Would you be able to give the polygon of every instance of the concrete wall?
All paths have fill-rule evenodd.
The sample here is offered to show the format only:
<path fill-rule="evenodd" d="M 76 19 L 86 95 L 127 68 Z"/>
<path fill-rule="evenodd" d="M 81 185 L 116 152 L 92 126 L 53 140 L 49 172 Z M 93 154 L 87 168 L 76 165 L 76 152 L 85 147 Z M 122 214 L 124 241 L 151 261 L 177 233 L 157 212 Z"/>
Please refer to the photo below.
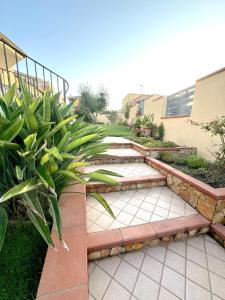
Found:
<path fill-rule="evenodd" d="M 195 146 L 198 150 L 198 154 L 208 159 L 212 159 L 215 157 L 208 151 L 214 151 L 217 149 L 213 145 L 220 143 L 219 139 L 212 138 L 209 133 L 205 132 L 198 127 L 191 125 L 189 121 L 190 120 L 201 122 L 206 122 L 214 119 L 219 116 L 225 115 L 225 68 L 224 68 L 206 76 L 196 81 L 195 93 L 193 101 L 192 111 L 190 116 L 172 117 L 165 117 L 166 105 L 166 97 L 150 98 L 144 101 L 144 114 L 154 114 L 154 122 L 158 124 L 163 121 L 165 128 L 165 140 L 169 140 L 183 146 Z M 131 109 L 129 123 L 134 123 L 135 118 L 138 107 L 137 103 Z"/>

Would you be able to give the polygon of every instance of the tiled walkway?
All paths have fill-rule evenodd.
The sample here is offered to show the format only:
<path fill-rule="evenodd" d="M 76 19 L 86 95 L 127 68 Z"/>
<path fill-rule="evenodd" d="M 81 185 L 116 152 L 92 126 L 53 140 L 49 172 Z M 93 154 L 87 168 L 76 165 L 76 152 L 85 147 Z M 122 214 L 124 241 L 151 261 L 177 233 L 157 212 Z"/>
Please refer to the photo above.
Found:
<path fill-rule="evenodd" d="M 191 300 L 220 300 L 225 299 L 225 250 L 207 235 L 178 242 L 173 242 L 166 247 L 159 246 L 150 248 L 146 247 L 141 251 L 128 253 L 118 256 L 111 257 L 89 263 L 89 300 L 138 300 L 176 300 L 180 299 Z"/>
<path fill-rule="evenodd" d="M 87 166 L 86 169 L 88 172 L 95 171 L 99 169 L 103 169 L 112 171 L 117 173 L 125 177 L 132 177 L 143 176 L 147 175 L 160 174 L 158 171 L 148 165 L 144 163 L 123 163 L 121 164 L 109 164 L 93 165 Z"/>
<path fill-rule="evenodd" d="M 137 151 L 131 148 L 116 148 L 112 149 L 108 149 L 106 152 L 106 154 L 117 156 L 133 156 L 140 155 L 140 152 Z"/>
<path fill-rule="evenodd" d="M 113 219 L 100 204 L 96 202 L 96 200 L 88 197 L 87 202 L 87 222 L 88 232 L 94 232 L 140 224 L 166 219 L 190 215 L 196 213 L 195 209 L 174 193 L 167 187 L 156 187 L 152 188 L 149 188 L 125 191 L 103 194 L 115 214 L 116 219 Z"/>

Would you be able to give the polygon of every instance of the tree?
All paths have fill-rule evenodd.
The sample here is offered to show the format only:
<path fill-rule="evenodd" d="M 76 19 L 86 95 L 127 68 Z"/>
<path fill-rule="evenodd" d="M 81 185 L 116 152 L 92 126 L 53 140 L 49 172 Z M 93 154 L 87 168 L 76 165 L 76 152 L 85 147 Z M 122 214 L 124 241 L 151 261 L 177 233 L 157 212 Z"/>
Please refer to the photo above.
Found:
<path fill-rule="evenodd" d="M 127 122 L 128 118 L 129 120 L 130 110 L 132 106 L 131 103 L 127 102 L 129 103 L 126 103 L 123 110 L 124 116 Z"/>
<path fill-rule="evenodd" d="M 97 122 L 97 115 L 105 110 L 107 106 L 108 102 L 108 93 L 106 89 L 102 86 L 101 85 L 97 93 L 93 93 L 91 86 L 87 84 L 81 84 L 79 87 L 79 92 L 81 97 L 80 100 L 80 104 L 79 113 L 85 116 L 86 120 L 95 123 Z"/>

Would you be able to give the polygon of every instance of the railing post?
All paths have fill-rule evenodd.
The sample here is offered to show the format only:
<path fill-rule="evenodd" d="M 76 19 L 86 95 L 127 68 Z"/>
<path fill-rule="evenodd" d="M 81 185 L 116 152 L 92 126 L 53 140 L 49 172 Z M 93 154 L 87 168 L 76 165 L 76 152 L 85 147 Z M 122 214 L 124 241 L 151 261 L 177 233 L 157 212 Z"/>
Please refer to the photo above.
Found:
<path fill-rule="evenodd" d="M 5 63 L 7 73 L 8 81 L 9 86 L 11 86 L 11 82 L 10 77 L 8 70 L 8 63 L 7 56 L 6 52 L 5 43 L 3 43 L 3 49 L 4 53 Z"/>
<path fill-rule="evenodd" d="M 63 90 L 64 100 L 66 104 L 66 90 L 65 85 L 65 81 L 63 78 Z"/>

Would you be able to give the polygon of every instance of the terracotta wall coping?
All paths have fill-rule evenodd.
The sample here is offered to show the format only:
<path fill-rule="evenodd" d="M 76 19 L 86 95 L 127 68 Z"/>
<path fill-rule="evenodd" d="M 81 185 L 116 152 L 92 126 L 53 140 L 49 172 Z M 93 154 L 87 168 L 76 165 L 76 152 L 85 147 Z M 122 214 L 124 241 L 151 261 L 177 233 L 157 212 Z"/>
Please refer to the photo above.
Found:
<path fill-rule="evenodd" d="M 132 148 L 136 150 L 135 147 L 145 151 L 172 151 L 186 149 L 196 149 L 196 147 L 188 147 L 184 146 L 170 147 L 165 148 L 159 147 L 147 147 L 132 141 L 129 143 L 112 143 L 109 145 L 114 146 L 118 146 L 118 148 L 125 146 L 130 146 L 126 148 Z"/>
<path fill-rule="evenodd" d="M 132 148 L 136 147 L 146 151 L 170 151 L 190 149 L 196 149 L 196 147 L 188 147 L 182 146 L 162 148 L 163 147 L 147 147 L 142 145 L 135 142 L 132 142 Z"/>
<path fill-rule="evenodd" d="M 220 237 L 224 240 L 225 240 L 225 225 L 221 224 L 222 223 L 218 223 L 216 224 L 212 224 L 211 227 L 211 231 L 214 232 Z"/>
<path fill-rule="evenodd" d="M 60 300 L 66 299 L 71 300 L 88 300 L 88 291 L 87 252 L 87 240 L 86 217 L 86 189 L 84 184 L 76 184 L 68 187 L 66 192 L 61 194 L 59 201 L 62 219 L 62 225 L 63 239 L 69 248 L 68 252 L 59 241 L 54 228 L 52 231 L 52 235 L 57 251 L 51 248 L 48 249 L 37 294 L 37 299 Z"/>
<path fill-rule="evenodd" d="M 201 181 L 190 176 L 156 159 L 148 157 L 146 157 L 144 161 L 148 162 L 153 165 L 157 166 L 162 169 L 163 169 L 169 173 L 174 175 L 179 178 L 183 181 L 186 182 L 195 187 L 199 190 L 205 193 L 213 198 L 217 200 L 221 199 L 225 199 L 225 188 L 214 188 L 205 183 L 201 182 Z"/>
<path fill-rule="evenodd" d="M 89 253 L 103 249 L 122 246 L 154 239 L 172 235 L 206 227 L 210 226 L 210 222 L 205 218 L 199 214 L 189 216 L 181 217 L 159 221 L 133 226 L 104 231 L 97 232 L 88 234 L 88 243 L 87 241 L 88 253 Z"/>

